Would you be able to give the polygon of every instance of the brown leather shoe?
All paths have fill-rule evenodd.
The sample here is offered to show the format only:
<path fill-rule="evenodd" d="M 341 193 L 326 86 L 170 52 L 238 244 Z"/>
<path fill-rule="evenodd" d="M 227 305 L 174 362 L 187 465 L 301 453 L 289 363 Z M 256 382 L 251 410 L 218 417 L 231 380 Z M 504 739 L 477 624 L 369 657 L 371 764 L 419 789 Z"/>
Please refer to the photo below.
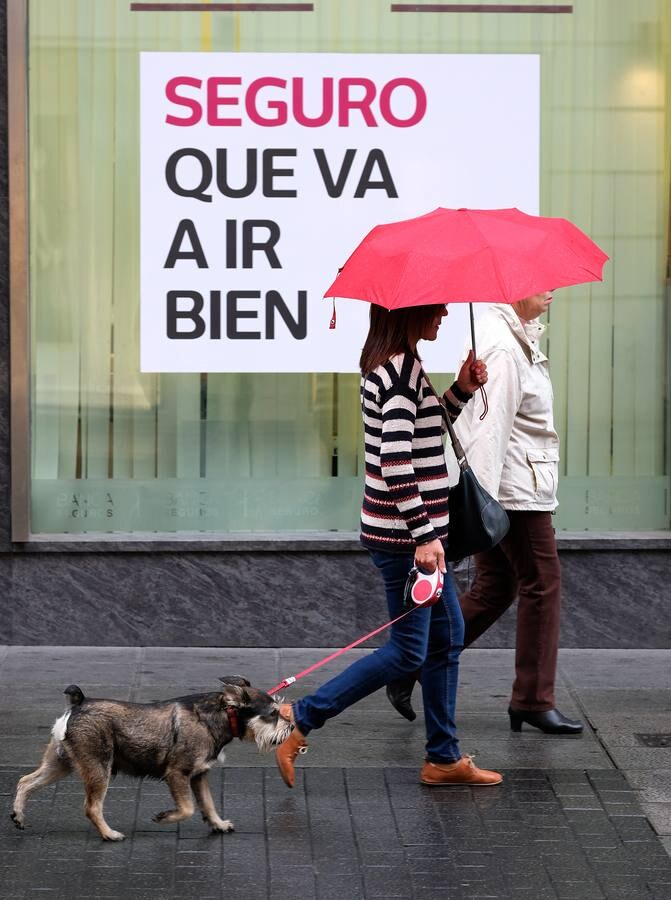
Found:
<path fill-rule="evenodd" d="M 420 774 L 420 782 L 426 785 L 492 785 L 501 783 L 503 779 L 502 775 L 498 772 L 481 769 L 475 766 L 472 757 L 464 756 L 453 764 L 437 763 L 425 761 Z"/>
<path fill-rule="evenodd" d="M 293 788 L 295 780 L 294 764 L 298 755 L 307 752 L 308 746 L 305 737 L 296 726 L 292 709 L 290 704 L 283 704 L 278 711 L 281 716 L 294 724 L 293 730 L 289 736 L 275 751 L 276 762 L 283 780 L 289 788 Z"/>

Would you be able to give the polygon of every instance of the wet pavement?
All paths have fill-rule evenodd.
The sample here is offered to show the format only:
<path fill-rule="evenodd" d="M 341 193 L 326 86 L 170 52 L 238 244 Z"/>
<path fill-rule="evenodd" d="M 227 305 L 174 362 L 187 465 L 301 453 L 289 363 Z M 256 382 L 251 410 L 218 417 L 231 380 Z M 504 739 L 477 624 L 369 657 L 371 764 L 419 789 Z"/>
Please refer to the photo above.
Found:
<path fill-rule="evenodd" d="M 17 831 L 7 817 L 0 831 L 0 898 L 240 898 L 248 900 L 299 896 L 318 900 L 478 898 L 667 898 L 671 898 L 671 747 L 664 736 L 671 734 L 671 651 L 562 651 L 556 704 L 567 715 L 585 720 L 587 729 L 581 737 L 551 737 L 525 726 L 521 734 L 510 733 L 506 711 L 513 666 L 512 650 L 469 650 L 463 654 L 458 715 L 462 752 L 475 754 L 480 765 L 503 770 L 504 784 L 487 788 L 423 787 L 417 782 L 424 740 L 421 716 L 412 724 L 398 717 L 380 691 L 311 735 L 309 753 L 300 758 L 296 787 L 290 792 L 281 781 L 272 758 L 237 740 L 228 746 L 226 769 L 213 771 L 210 780 L 217 805 L 236 825 L 235 833 L 211 836 L 199 816 L 178 825 L 155 825 L 151 815 L 169 804 L 166 785 L 119 778 L 112 784 L 104 807 L 110 825 L 128 835 L 122 844 L 104 844 L 82 813 L 82 785 L 74 776 L 36 794 L 28 804 L 25 831 Z M 324 656 L 327 650 L 0 647 L 0 794 L 8 814 L 17 777 L 35 767 L 54 720 L 63 710 L 62 688 L 75 681 L 90 695 L 145 701 L 216 688 L 218 675 L 240 672 L 258 687 L 269 687 Z M 354 651 L 291 687 L 286 696 L 299 697 L 365 651 Z"/>

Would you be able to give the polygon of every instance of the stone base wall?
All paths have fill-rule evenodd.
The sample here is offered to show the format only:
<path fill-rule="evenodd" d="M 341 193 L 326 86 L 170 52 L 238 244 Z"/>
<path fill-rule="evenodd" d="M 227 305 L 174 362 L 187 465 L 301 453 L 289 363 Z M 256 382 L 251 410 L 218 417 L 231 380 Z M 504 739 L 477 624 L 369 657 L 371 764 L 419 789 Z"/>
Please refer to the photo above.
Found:
<path fill-rule="evenodd" d="M 359 551 L 337 552 L 75 552 L 14 552 L 0 555 L 0 644 L 125 646 L 330 647 L 344 645 L 387 620 L 382 582 L 366 554 Z M 660 551 L 562 551 L 563 593 L 562 647 L 578 648 L 666 648 L 671 630 L 671 599 L 669 592 L 671 553 Z M 481 647 L 513 647 L 515 636 L 515 606 L 477 644 Z M 458 573 L 462 587 L 468 572 Z"/>

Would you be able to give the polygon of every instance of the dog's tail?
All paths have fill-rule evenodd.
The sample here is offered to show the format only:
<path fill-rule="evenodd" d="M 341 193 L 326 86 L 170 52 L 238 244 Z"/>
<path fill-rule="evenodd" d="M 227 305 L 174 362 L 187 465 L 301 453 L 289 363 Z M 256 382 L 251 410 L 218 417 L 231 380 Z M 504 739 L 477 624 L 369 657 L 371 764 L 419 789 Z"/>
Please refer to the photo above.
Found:
<path fill-rule="evenodd" d="M 65 689 L 63 693 L 68 696 L 71 706 L 78 706 L 85 700 L 85 696 L 79 686 L 72 684 Z"/>

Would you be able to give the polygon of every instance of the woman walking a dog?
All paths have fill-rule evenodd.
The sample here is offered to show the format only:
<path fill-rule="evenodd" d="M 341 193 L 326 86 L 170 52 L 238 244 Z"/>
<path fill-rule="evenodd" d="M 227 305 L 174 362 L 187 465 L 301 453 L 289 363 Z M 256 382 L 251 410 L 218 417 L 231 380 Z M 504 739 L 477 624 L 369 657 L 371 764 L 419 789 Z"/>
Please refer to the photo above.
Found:
<path fill-rule="evenodd" d="M 486 365 L 469 354 L 454 384 L 439 399 L 424 373 L 416 347 L 420 339 L 434 341 L 447 310 L 442 304 L 389 311 L 373 304 L 370 311 L 370 328 L 361 356 L 361 397 L 365 436 L 366 477 L 361 519 L 361 540 L 383 577 L 390 619 L 404 612 L 404 590 L 412 565 L 433 573 L 437 566 L 445 576 L 441 599 L 432 607 L 420 607 L 391 627 L 388 643 L 359 660 L 311 694 L 280 708 L 280 714 L 295 726 L 291 734 L 276 752 L 277 765 L 286 784 L 293 788 L 295 759 L 307 746 L 306 735 L 348 707 L 401 676 L 416 671 L 421 665 L 426 734 L 426 757 L 419 776 L 422 783 L 487 785 L 501 783 L 501 774 L 477 768 L 470 757 L 461 755 L 456 732 L 455 713 L 459 657 L 464 641 L 464 622 L 454 587 L 446 566 L 443 542 L 447 539 L 449 486 L 443 451 L 444 416 L 454 422 L 475 391 L 487 381 Z"/>

